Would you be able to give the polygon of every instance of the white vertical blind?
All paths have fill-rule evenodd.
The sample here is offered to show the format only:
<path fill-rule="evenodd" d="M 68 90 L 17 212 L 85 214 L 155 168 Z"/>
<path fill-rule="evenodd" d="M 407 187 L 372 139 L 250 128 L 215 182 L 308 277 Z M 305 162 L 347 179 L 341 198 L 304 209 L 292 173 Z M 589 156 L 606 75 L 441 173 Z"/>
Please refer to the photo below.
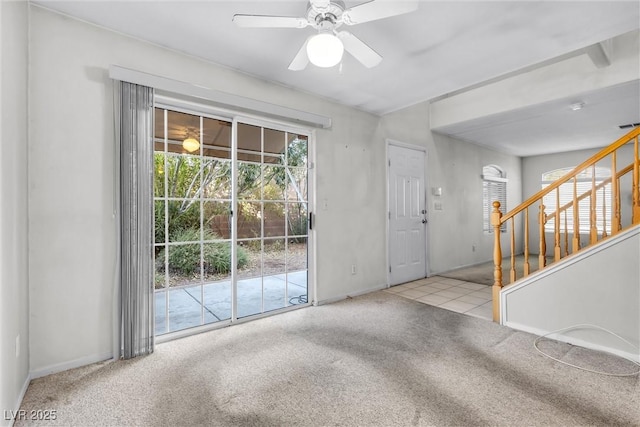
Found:
<path fill-rule="evenodd" d="M 120 152 L 120 288 L 121 314 L 121 356 L 126 359 L 153 352 L 154 346 L 153 262 L 153 212 L 152 208 L 153 186 L 153 89 L 147 87 L 120 81 L 120 105 L 119 112 L 120 132 L 119 136 Z"/>

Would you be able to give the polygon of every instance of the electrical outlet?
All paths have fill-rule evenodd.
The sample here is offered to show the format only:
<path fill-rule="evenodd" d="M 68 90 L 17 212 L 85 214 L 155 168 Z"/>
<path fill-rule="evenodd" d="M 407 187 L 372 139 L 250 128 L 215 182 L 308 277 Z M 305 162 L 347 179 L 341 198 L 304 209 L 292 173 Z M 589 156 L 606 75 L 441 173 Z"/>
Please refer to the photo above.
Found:
<path fill-rule="evenodd" d="M 356 274 L 356 266 L 354 263 L 351 267 L 351 274 L 354 275 Z"/>
<path fill-rule="evenodd" d="M 16 357 L 17 359 L 20 355 L 20 337 L 19 333 L 16 337 L 15 345 L 15 349 Z"/>

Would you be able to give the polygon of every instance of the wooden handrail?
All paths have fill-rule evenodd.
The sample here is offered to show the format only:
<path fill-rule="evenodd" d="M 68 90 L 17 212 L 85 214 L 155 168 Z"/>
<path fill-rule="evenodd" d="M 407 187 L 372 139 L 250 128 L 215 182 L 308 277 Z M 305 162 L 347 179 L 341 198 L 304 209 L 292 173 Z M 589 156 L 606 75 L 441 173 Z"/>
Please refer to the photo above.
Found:
<path fill-rule="evenodd" d="M 596 154 L 553 183 L 539 191 L 506 214 L 501 217 L 501 223 L 505 222 L 525 209 L 533 204 L 545 195 L 570 180 L 575 175 L 592 165 L 603 159 L 610 154 L 631 141 L 631 139 L 640 135 L 640 127 L 636 127 L 626 135 L 622 137 L 612 144 Z"/>
<path fill-rule="evenodd" d="M 618 176 L 624 175 L 632 170 L 633 170 L 634 164 L 632 163 L 618 172 Z M 600 182 L 595 188 L 596 192 L 610 183 L 611 183 L 611 178 L 607 178 L 606 180 Z M 574 201 L 572 200 L 557 210 L 561 212 L 566 210 L 574 205 Z M 590 196 L 591 194 L 591 189 L 576 198 L 578 202 Z M 555 216 L 555 212 L 550 214 L 547 214 L 546 218 L 548 221 L 551 217 Z"/>
<path fill-rule="evenodd" d="M 588 218 L 589 230 L 589 244 L 596 244 L 599 238 L 598 225 L 611 226 L 611 237 L 622 229 L 622 219 L 620 193 L 621 178 L 632 171 L 632 200 L 631 225 L 640 224 L 640 127 L 636 127 L 628 133 L 577 166 L 573 170 L 539 191 L 504 215 L 500 210 L 500 203 L 496 201 L 492 203 L 491 224 L 494 235 L 494 283 L 492 288 L 493 302 L 493 320 L 500 322 L 500 309 L 499 304 L 500 292 L 503 286 L 501 232 L 506 221 L 512 221 L 507 231 L 511 233 L 509 243 L 511 249 L 509 275 L 511 284 L 517 280 L 517 271 L 515 263 L 516 240 L 515 235 L 515 219 L 517 215 L 524 212 L 524 251 L 525 263 L 523 267 L 523 276 L 530 274 L 529 260 L 529 209 L 538 204 L 537 224 L 539 244 L 538 269 L 544 268 L 547 263 L 546 223 L 550 220 L 554 220 L 553 263 L 570 254 L 569 249 L 568 210 L 573 207 L 573 233 L 571 253 L 581 250 L 579 207 L 580 201 L 588 198 L 590 202 Z M 617 171 L 617 149 L 633 141 L 633 163 Z M 596 184 L 595 179 L 596 164 L 607 157 L 611 155 L 611 177 Z M 577 194 L 577 176 L 591 168 L 591 188 L 582 194 Z M 560 186 L 573 180 L 573 199 L 560 207 Z M 543 198 L 555 190 L 555 212 L 546 213 Z M 611 202 L 607 207 L 607 198 L 603 195 L 602 200 L 597 201 L 597 191 L 611 184 Z M 605 229 L 600 235 L 600 240 L 609 237 Z M 561 227 L 562 214 L 564 214 L 564 227 Z M 602 213 L 602 219 L 598 219 L 599 208 Z M 564 242 L 560 235 L 564 232 Z"/>

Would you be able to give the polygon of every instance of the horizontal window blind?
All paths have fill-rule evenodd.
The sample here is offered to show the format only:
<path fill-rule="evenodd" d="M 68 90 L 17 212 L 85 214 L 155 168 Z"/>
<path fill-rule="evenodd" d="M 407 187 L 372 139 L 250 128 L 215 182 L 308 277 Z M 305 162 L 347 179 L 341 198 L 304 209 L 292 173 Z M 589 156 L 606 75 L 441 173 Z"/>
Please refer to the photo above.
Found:
<path fill-rule="evenodd" d="M 607 233 L 611 233 L 611 185 L 607 184 L 600 189 L 596 191 L 596 203 L 595 208 L 596 226 L 599 233 L 606 229 Z M 545 212 L 547 215 L 555 213 L 557 209 L 557 204 L 556 191 L 559 191 L 560 208 L 573 201 L 574 192 L 574 188 L 573 180 L 562 185 L 556 190 L 543 197 L 543 203 L 545 206 Z M 586 197 L 578 203 L 579 207 L 578 214 L 579 229 L 580 233 L 589 233 L 590 225 L 591 206 L 590 197 Z M 560 229 L 565 230 L 565 214 L 567 228 L 570 232 L 574 230 L 574 207 L 572 206 L 561 213 L 560 220 Z M 585 193 L 591 192 L 592 186 L 592 180 L 577 181 L 576 188 L 578 197 Z M 555 217 L 551 217 L 545 225 L 545 231 L 550 232 L 554 232 L 555 228 Z M 543 189 L 552 183 L 543 181 L 541 186 Z M 595 185 L 598 186 L 603 180 L 596 180 Z"/>
<path fill-rule="evenodd" d="M 493 233 L 493 228 L 491 224 L 491 214 L 493 210 L 493 201 L 500 201 L 500 211 L 503 213 L 507 212 L 506 191 L 506 181 L 497 181 L 485 179 L 483 182 L 483 230 L 488 233 Z M 502 233 L 506 231 L 506 224 L 502 224 L 501 229 Z"/>

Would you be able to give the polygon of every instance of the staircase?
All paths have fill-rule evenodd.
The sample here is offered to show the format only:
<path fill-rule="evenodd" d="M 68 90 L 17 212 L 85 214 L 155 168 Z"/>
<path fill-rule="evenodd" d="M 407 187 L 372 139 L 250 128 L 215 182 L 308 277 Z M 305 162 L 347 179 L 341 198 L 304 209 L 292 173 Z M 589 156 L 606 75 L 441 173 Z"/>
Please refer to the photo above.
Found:
<path fill-rule="evenodd" d="M 538 271 L 543 271 L 552 264 L 557 266 L 564 258 L 577 256 L 580 252 L 611 238 L 622 232 L 640 224 L 640 169 L 639 142 L 640 128 L 637 127 L 578 166 L 572 171 L 541 190 L 505 215 L 500 210 L 500 202 L 494 202 L 491 223 L 494 230 L 494 253 L 493 318 L 494 322 L 501 322 L 500 295 L 504 288 L 510 286 L 533 273 L 530 267 L 530 255 L 537 257 Z M 508 271 L 509 284 L 504 285 L 503 280 L 501 230 L 506 227 L 511 256 Z M 524 261 L 522 277 L 516 277 L 516 254 L 521 244 L 523 248 Z M 596 181 L 596 167 L 609 166 L 612 174 L 606 179 Z M 573 197 L 568 202 L 561 204 L 561 188 L 566 191 L 568 186 L 572 186 Z M 548 213 L 543 201 L 554 198 L 556 209 Z M 587 218 L 580 216 L 580 204 L 589 206 Z M 581 242 L 580 234 L 588 228 L 588 242 Z M 591 187 L 584 191 L 585 176 L 591 178 Z M 522 242 L 517 241 L 517 230 L 522 230 Z M 621 154 L 630 150 L 632 159 L 627 165 L 629 155 Z M 626 200 L 626 195 L 630 192 L 630 205 Z M 625 198 L 622 204 L 621 192 Z M 533 246 L 529 243 L 535 238 Z M 619 162 L 618 158 L 627 160 Z M 621 168 L 618 163 L 624 163 Z"/>

